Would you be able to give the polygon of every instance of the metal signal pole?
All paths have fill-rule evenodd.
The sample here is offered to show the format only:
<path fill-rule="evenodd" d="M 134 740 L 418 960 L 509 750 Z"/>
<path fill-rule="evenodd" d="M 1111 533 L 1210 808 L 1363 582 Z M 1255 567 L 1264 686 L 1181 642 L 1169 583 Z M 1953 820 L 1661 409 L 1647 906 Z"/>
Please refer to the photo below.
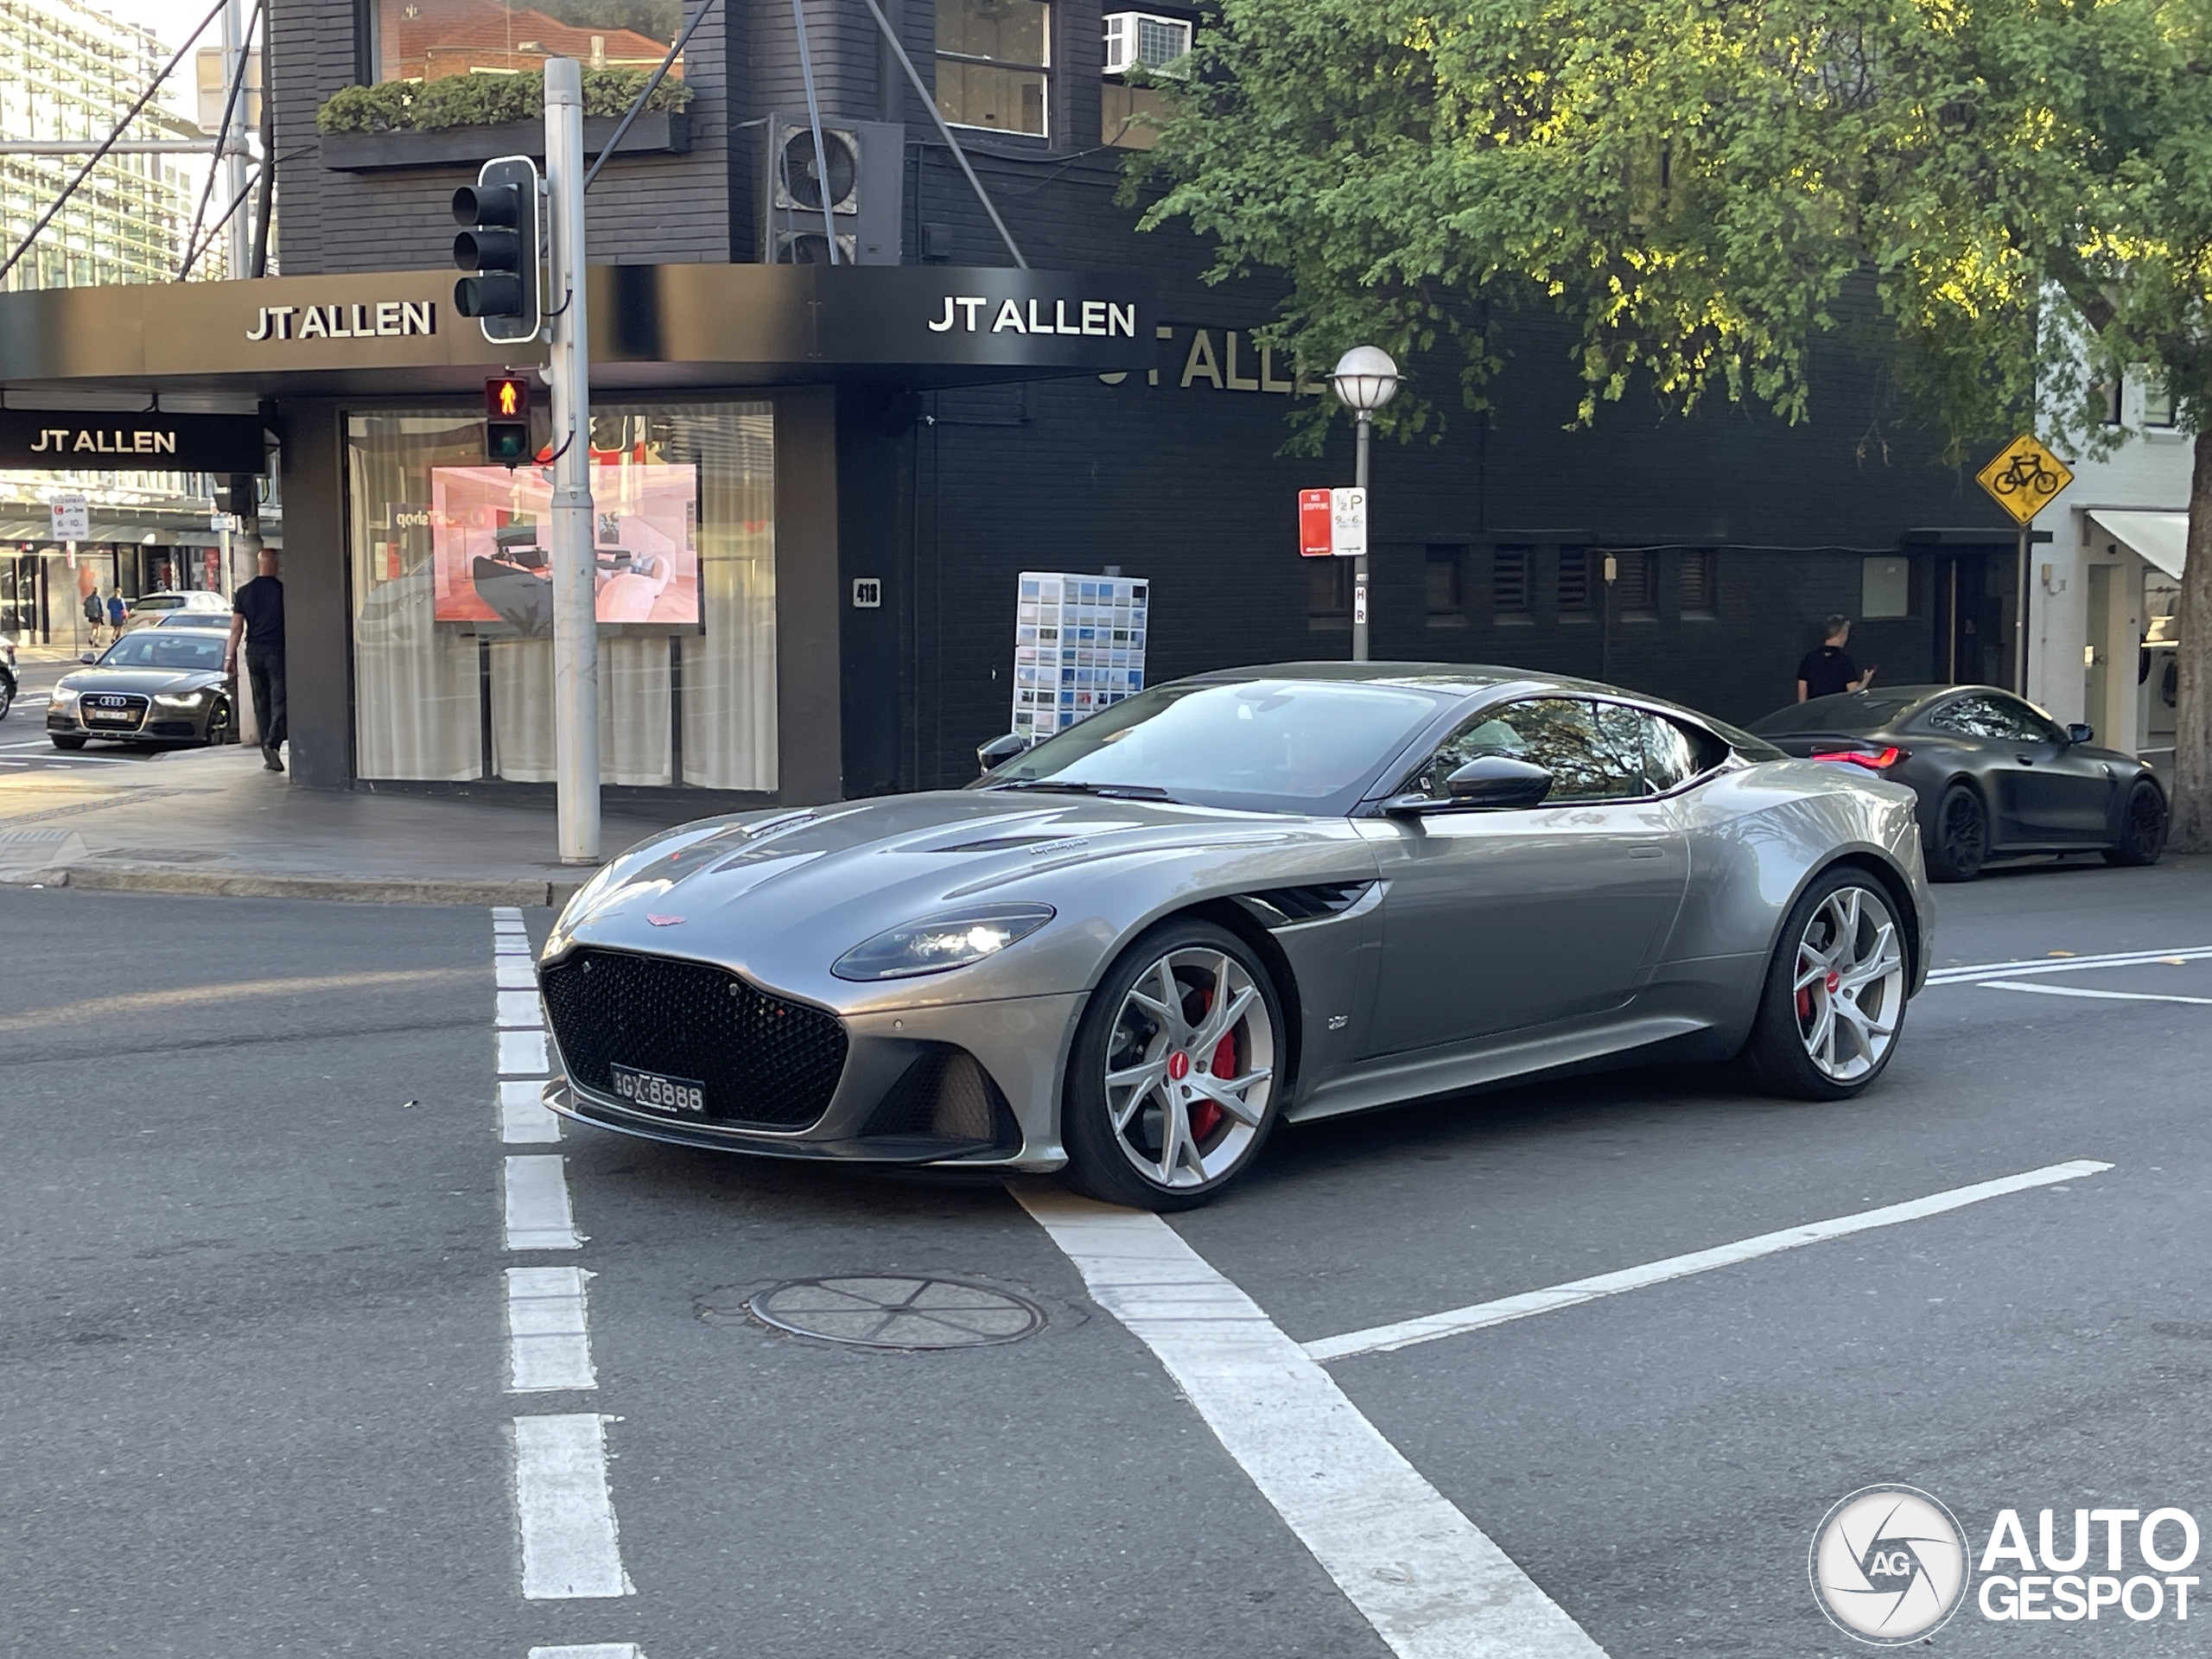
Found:
<path fill-rule="evenodd" d="M 594 552 L 594 511 L 590 484 L 590 422 L 582 130 L 584 113 L 578 62 L 555 56 L 545 63 L 551 353 L 548 375 L 551 393 L 554 486 L 551 500 L 554 680 L 558 855 L 563 862 L 596 863 L 601 856 L 599 708 Z"/>

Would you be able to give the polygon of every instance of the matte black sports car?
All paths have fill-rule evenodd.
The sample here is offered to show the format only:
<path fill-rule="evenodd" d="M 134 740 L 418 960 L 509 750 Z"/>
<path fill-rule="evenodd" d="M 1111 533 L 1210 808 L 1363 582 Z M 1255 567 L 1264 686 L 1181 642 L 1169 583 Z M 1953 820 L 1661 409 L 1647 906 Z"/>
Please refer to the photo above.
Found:
<path fill-rule="evenodd" d="M 539 986 L 564 1067 L 545 1103 L 574 1119 L 683 1144 L 766 1154 L 1051 1172 L 1109 1201 L 1166 1209 L 1205 1200 L 1249 1164 L 1275 1122 L 1316 1119 L 1570 1066 L 1747 1055 L 1777 1092 L 1834 1101 L 1870 1087 L 1888 1061 L 1929 958 L 1930 918 L 1910 795 L 1867 772 L 1800 761 L 1682 709 L 1580 681 L 1471 665 L 1301 664 L 1215 673 L 1148 690 L 1036 745 L 988 745 L 1004 760 L 969 789 L 753 812 L 687 825 L 631 849 L 575 894 L 545 945 Z"/>
<path fill-rule="evenodd" d="M 1816 699 L 1775 711 L 1750 728 L 1788 753 L 1853 766 L 1914 789 L 1930 878 L 1955 881 L 1972 880 L 1991 858 L 2100 849 L 2110 864 L 2142 866 L 2156 862 L 2165 846 L 2168 801 L 2151 766 L 2133 756 L 2093 746 L 2094 733 L 2088 725 L 2063 726 L 2013 693 L 1987 686 L 1919 685 L 1863 690 Z"/>
<path fill-rule="evenodd" d="M 140 742 L 214 745 L 232 741 L 234 685 L 223 669 L 228 634 L 220 627 L 147 627 L 128 632 L 100 657 L 60 680 L 48 707 L 47 727 L 50 741 L 57 749 L 82 749 L 92 738 Z"/>

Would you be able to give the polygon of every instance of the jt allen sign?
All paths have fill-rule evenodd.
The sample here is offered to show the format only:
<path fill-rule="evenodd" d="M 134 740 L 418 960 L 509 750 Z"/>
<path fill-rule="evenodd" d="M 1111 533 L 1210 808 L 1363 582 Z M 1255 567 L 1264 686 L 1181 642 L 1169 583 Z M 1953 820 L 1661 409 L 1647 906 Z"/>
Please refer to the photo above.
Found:
<path fill-rule="evenodd" d="M 1014 298 L 1005 298 L 995 308 L 987 331 L 993 334 L 1061 334 L 1136 338 L 1137 306 L 1098 300 L 1077 300 L 1073 313 L 1066 299 L 1052 300 L 1049 316 L 1040 309 L 1047 302 L 1028 298 L 1026 308 Z M 931 332 L 942 334 L 958 329 L 971 334 L 983 332 L 979 321 L 993 302 L 987 296 L 945 296 L 942 317 L 927 324 Z"/>
<path fill-rule="evenodd" d="M 264 466 L 263 424 L 256 416 L 173 416 L 156 411 L 134 415 L 31 410 L 0 411 L 0 467 L 25 469 L 260 473 Z"/>
<path fill-rule="evenodd" d="M 385 301 L 342 304 L 260 307 L 255 327 L 244 334 L 248 341 L 357 339 L 436 334 L 436 305 L 434 301 Z"/>

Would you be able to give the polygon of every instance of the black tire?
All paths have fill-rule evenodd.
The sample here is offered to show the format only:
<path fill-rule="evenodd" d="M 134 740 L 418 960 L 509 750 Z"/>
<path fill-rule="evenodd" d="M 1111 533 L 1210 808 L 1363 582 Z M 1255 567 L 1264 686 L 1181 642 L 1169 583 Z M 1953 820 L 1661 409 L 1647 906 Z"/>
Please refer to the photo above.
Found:
<path fill-rule="evenodd" d="M 86 748 L 87 741 L 86 736 L 49 733 L 50 741 L 56 749 L 69 751 L 78 751 Z"/>
<path fill-rule="evenodd" d="M 211 707 L 207 719 L 206 742 L 210 747 L 226 746 L 234 741 L 231 718 L 231 706 L 227 701 L 219 698 Z"/>
<path fill-rule="evenodd" d="M 16 683 L 12 677 L 0 677 L 0 719 L 4 719 L 12 708 L 17 691 Z"/>
<path fill-rule="evenodd" d="M 1897 902 L 1882 883 L 1861 868 L 1845 866 L 1825 871 L 1810 883 L 1790 909 L 1770 960 L 1752 1031 L 1743 1055 L 1760 1084 L 1771 1092 L 1797 1099 L 1840 1100 L 1859 1095 L 1878 1079 L 1893 1055 L 1904 1018 L 1911 969 L 1905 931 Z M 1799 969 L 1817 935 L 1831 948 L 1843 930 L 1834 925 L 1838 908 L 1855 919 L 1849 957 L 1861 968 L 1889 963 L 1851 990 L 1852 967 L 1801 988 Z M 1830 1067 L 1814 1058 L 1821 1007 L 1834 1008 L 1841 1001 L 1854 1012 L 1847 1020 L 1829 1011 L 1826 1029 L 1853 1033 L 1847 1039 L 1829 1039 Z M 1871 1049 L 1863 1033 L 1867 1017 L 1884 1028 L 1878 1052 Z"/>
<path fill-rule="evenodd" d="M 2164 792 L 2148 778 L 2139 778 L 2131 790 L 2123 810 L 2122 840 L 2102 855 L 2108 864 L 2118 867 L 2146 867 L 2157 863 L 2163 852 L 2169 828 L 2169 810 Z"/>
<path fill-rule="evenodd" d="M 1970 785 L 1961 782 L 1950 785 L 1940 797 L 1931 826 L 1926 868 L 1932 880 L 1960 883 L 1976 879 L 1989 853 L 1988 812 L 1978 791 Z"/>
<path fill-rule="evenodd" d="M 1059 1179 L 1076 1191 L 1103 1202 L 1158 1211 L 1186 1210 L 1208 1202 L 1254 1163 L 1277 1120 L 1287 1072 L 1288 1039 L 1280 995 L 1264 963 L 1244 941 L 1217 925 L 1179 918 L 1149 929 L 1116 960 L 1090 998 L 1074 1043 L 1062 1102 L 1060 1135 L 1070 1160 Z M 1211 1071 L 1224 1052 L 1233 1053 L 1242 1073 L 1264 1071 L 1265 1100 L 1255 1104 L 1255 1124 L 1233 1118 L 1206 1097 L 1187 1098 L 1205 1084 L 1185 1081 Z M 1239 974 L 1256 993 L 1243 1015 L 1221 1036 L 1209 1062 L 1193 1064 L 1189 1053 L 1201 1047 L 1221 982 L 1240 1000 Z M 1147 1017 L 1130 1002 L 1141 982 L 1163 969 L 1178 989 L 1175 1017 L 1185 1023 L 1176 1031 L 1154 1020 L 1148 1037 L 1142 1028 Z M 1108 1082 L 1109 1060 L 1116 1057 L 1130 1070 L 1159 1071 L 1156 1081 L 1129 1091 L 1128 1122 L 1116 1129 Z M 1196 1167 L 1171 1153 L 1167 1128 L 1179 1113 Z M 1151 1156 L 1178 1178 L 1167 1181 L 1138 1168 L 1139 1156 Z M 1188 1035 L 1179 1071 L 1173 1068 L 1179 1031 Z M 1206 970 L 1207 956 L 1236 964 L 1228 973 Z M 1251 1020 L 1255 1011 L 1268 1022 L 1263 1033 Z M 1171 1086 L 1185 1097 L 1179 1105 L 1170 1097 Z M 1215 1159 L 1227 1160 L 1217 1170 L 1205 1167 Z"/>

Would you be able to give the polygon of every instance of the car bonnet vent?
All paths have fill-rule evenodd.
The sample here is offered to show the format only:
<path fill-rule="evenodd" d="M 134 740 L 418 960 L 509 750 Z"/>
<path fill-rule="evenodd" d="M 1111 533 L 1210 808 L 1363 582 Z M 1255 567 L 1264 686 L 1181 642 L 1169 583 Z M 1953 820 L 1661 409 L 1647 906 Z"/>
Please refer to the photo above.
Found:
<path fill-rule="evenodd" d="M 1283 919 L 1274 925 L 1281 925 L 1310 921 L 1344 912 L 1357 904 L 1373 885 L 1370 881 L 1302 886 L 1267 890 L 1249 895 L 1251 899 L 1279 914 Z"/>

